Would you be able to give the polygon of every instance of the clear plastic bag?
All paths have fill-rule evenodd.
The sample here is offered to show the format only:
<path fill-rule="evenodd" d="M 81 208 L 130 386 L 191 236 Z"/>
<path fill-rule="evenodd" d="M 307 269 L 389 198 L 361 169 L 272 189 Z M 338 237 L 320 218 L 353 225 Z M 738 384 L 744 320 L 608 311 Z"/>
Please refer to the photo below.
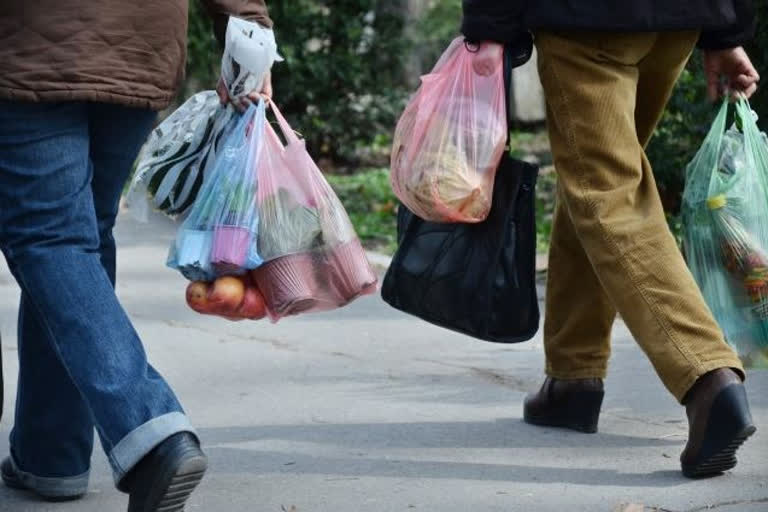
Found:
<path fill-rule="evenodd" d="M 226 135 L 209 173 L 187 217 L 179 228 L 176 238 L 171 247 L 167 264 L 191 280 L 209 281 L 224 275 L 239 275 L 260 265 L 262 261 L 257 252 L 258 214 L 256 199 L 257 184 L 256 165 L 261 152 L 265 122 L 265 105 L 263 101 L 256 106 L 252 106 L 239 118 Z"/>
<path fill-rule="evenodd" d="M 203 91 L 191 97 L 153 130 L 141 153 L 127 197 L 129 205 L 139 219 L 146 220 L 148 209 L 155 209 L 172 216 L 183 214 L 193 203 L 203 183 L 206 167 L 215 157 L 216 149 L 234 114 L 233 109 L 222 106 L 216 91 Z"/>
<path fill-rule="evenodd" d="M 231 98 L 241 98 L 250 93 L 260 90 L 266 75 L 274 62 L 284 60 L 279 56 L 273 31 L 257 23 L 230 16 L 227 24 L 225 50 L 222 58 L 221 75 Z"/>
<path fill-rule="evenodd" d="M 258 197 L 259 223 L 258 252 L 265 263 L 251 272 L 251 276 L 265 299 L 268 315 L 274 321 L 286 316 L 312 311 L 329 310 L 344 306 L 359 296 L 376 292 L 377 277 L 369 265 L 365 252 L 341 203 L 306 150 L 304 142 L 298 138 L 276 106 L 271 106 L 286 142 L 285 147 L 270 124 L 265 127 L 264 144 L 258 164 Z"/>
<path fill-rule="evenodd" d="M 503 68 L 503 49 L 499 44 L 492 74 L 480 75 L 473 67 L 473 53 L 465 44 L 463 38 L 456 38 L 444 53 L 431 73 L 422 77 L 422 85 L 409 103 L 397 124 L 391 157 L 391 179 L 394 193 L 417 216 L 433 222 L 479 222 L 487 218 L 491 205 L 495 173 L 501 158 L 508 135 Z"/>
<path fill-rule="evenodd" d="M 748 366 L 768 367 L 768 145 L 757 127 L 754 116 L 745 99 L 736 103 L 736 125 L 725 131 L 729 103 L 724 103 L 703 145 L 687 169 L 687 181 L 683 199 L 684 242 L 687 260 L 708 304 L 726 337 Z"/>

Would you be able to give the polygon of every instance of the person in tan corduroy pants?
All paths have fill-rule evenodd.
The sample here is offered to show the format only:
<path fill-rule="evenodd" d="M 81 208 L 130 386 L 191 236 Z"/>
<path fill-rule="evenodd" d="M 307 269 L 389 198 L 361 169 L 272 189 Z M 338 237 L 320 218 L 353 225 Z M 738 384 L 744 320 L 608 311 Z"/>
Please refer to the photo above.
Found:
<path fill-rule="evenodd" d="M 724 367 L 735 368 L 743 377 L 743 369 L 737 356 L 724 340 L 668 228 L 651 167 L 644 152 L 676 82 L 689 57 L 699 36 L 698 32 L 617 34 L 583 33 L 564 36 L 541 31 L 534 37 L 539 54 L 539 71 L 547 100 L 550 138 L 558 177 L 558 197 L 552 234 L 546 309 L 545 338 L 548 376 L 564 379 L 605 377 L 610 351 L 610 334 L 617 310 L 654 366 L 665 385 L 680 402 L 697 379 L 709 371 Z"/>
<path fill-rule="evenodd" d="M 715 475 L 736 466 L 735 450 L 755 432 L 743 384 L 745 371 L 711 314 L 668 228 L 650 164 L 644 152 L 673 89 L 695 46 L 702 48 L 710 96 L 714 100 L 724 92 L 719 83 L 748 97 L 756 91 L 759 76 L 742 46 L 755 32 L 755 16 L 751 0 L 686 0 L 665 4 L 649 0 L 628 0 L 624 2 L 572 2 L 564 0 L 540 0 L 536 2 L 463 0 L 462 30 L 468 41 L 481 45 L 485 40 L 506 43 L 516 55 L 525 55 L 534 41 L 547 105 L 547 119 L 558 182 L 558 193 L 551 243 L 544 334 L 547 376 L 539 391 L 526 397 L 523 412 L 526 423 L 596 433 L 610 354 L 610 336 L 616 315 L 620 314 L 670 392 L 685 406 L 689 422 L 689 439 L 680 459 L 684 475 L 692 477 Z"/>
<path fill-rule="evenodd" d="M 699 30 L 683 31 L 622 33 L 598 32 L 558 32 L 539 30 L 534 35 L 539 55 L 539 72 L 547 100 L 548 125 L 558 182 L 558 194 L 551 241 L 544 335 L 547 379 L 539 392 L 529 395 L 524 406 L 525 421 L 539 425 L 564 427 L 586 432 L 596 432 L 610 352 L 610 336 L 615 317 L 620 314 L 670 392 L 685 406 L 689 421 L 689 440 L 680 460 L 684 475 L 694 477 L 714 475 L 736 466 L 735 450 L 755 431 L 742 382 L 746 376 L 739 358 L 726 342 L 688 268 L 669 229 L 645 150 L 678 78 L 700 37 Z M 732 86 L 751 95 L 759 77 L 741 47 L 705 54 L 712 94 L 722 73 L 729 76 Z"/>

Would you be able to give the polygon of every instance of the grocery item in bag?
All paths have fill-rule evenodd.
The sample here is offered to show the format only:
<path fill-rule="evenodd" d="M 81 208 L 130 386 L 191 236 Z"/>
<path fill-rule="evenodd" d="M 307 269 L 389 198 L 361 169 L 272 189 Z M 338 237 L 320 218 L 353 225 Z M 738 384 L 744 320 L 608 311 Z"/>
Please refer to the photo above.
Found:
<path fill-rule="evenodd" d="M 269 316 L 274 321 L 286 316 L 311 311 L 329 310 L 343 306 L 358 297 L 375 291 L 377 280 L 343 206 L 307 152 L 303 141 L 298 138 L 276 106 L 272 103 L 272 109 L 287 143 L 285 147 L 271 126 L 265 126 L 264 144 L 258 166 L 258 198 L 259 220 L 258 252 L 264 263 L 250 274 L 265 299 Z"/>
<path fill-rule="evenodd" d="M 182 214 L 190 207 L 203 183 L 206 165 L 214 156 L 219 143 L 234 115 L 233 109 L 222 106 L 215 91 L 203 91 L 191 97 L 153 130 L 138 159 L 137 167 L 127 196 L 129 204 L 135 215 L 142 220 L 146 220 L 149 209 L 155 209 L 172 216 Z"/>
<path fill-rule="evenodd" d="M 486 218 L 490 209 L 495 175 L 507 137 L 506 109 L 503 72 L 503 47 L 494 43 L 483 43 L 493 45 L 494 65 L 491 74 L 480 74 L 473 67 L 474 53 L 465 44 L 462 37 L 453 41 L 431 73 L 422 77 L 422 84 L 404 111 L 396 127 L 391 158 L 391 179 L 394 193 L 411 211 L 423 219 L 438 222 L 479 222 Z"/>
<path fill-rule="evenodd" d="M 734 347 L 748 366 L 768 366 L 768 201 L 768 157 L 768 148 L 746 101 L 742 99 L 736 105 L 737 125 L 725 131 L 728 103 L 724 104 L 700 150 L 688 168 L 683 203 L 686 253 L 690 268 L 726 338 Z"/>
<path fill-rule="evenodd" d="M 227 137 L 198 196 L 187 217 L 180 227 L 169 254 L 168 265 L 178 270 L 187 278 L 194 281 L 208 281 L 224 275 L 238 275 L 257 267 L 262 261 L 256 249 L 258 224 L 256 166 L 260 155 L 265 123 L 265 105 L 263 101 L 256 106 L 251 106 L 238 120 Z"/>
<path fill-rule="evenodd" d="M 214 282 L 194 281 L 189 284 L 186 291 L 187 304 L 196 312 L 203 314 L 220 316 L 232 320 L 258 320 L 266 317 L 266 308 L 263 296 L 247 274 L 243 276 L 226 276 L 218 278 Z"/>

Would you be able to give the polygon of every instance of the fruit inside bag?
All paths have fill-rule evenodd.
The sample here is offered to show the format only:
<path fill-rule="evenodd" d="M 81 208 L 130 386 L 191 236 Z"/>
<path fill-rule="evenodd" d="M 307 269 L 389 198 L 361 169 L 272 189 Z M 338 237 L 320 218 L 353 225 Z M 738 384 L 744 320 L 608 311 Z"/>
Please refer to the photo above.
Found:
<path fill-rule="evenodd" d="M 217 277 L 243 274 L 261 264 L 262 260 L 257 252 L 258 214 L 256 199 L 257 182 L 256 167 L 262 145 L 265 122 L 265 105 L 263 101 L 256 106 L 251 106 L 238 120 L 227 135 L 197 198 L 187 217 L 178 230 L 176 238 L 171 247 L 167 265 L 178 270 L 191 281 L 210 281 Z"/>
<path fill-rule="evenodd" d="M 747 366 L 768 368 L 768 208 L 766 179 L 768 175 L 768 147 L 756 124 L 746 100 L 740 100 L 736 105 L 738 125 L 725 131 L 728 104 L 725 103 L 701 149 L 689 166 L 683 206 L 686 254 L 692 272 L 727 339 L 736 349 Z"/>
<path fill-rule="evenodd" d="M 183 214 L 192 204 L 202 185 L 206 168 L 213 156 L 234 115 L 233 109 L 222 106 L 216 91 L 203 91 L 191 97 L 153 130 L 139 157 L 137 167 L 127 196 L 129 204 L 135 216 L 146 222 L 149 209 L 159 210 L 171 216 Z"/>
<path fill-rule="evenodd" d="M 312 311 L 330 310 L 343 306 L 362 295 L 375 292 L 377 280 L 343 206 L 307 152 L 303 141 L 298 138 L 276 106 L 272 103 L 272 109 L 287 143 L 285 147 L 274 130 L 268 123 L 264 131 L 264 141 L 258 164 L 258 198 L 259 220 L 258 252 L 265 263 L 249 273 L 264 297 L 268 314 L 274 322 L 286 316 Z"/>
<path fill-rule="evenodd" d="M 494 43 L 484 43 L 492 46 L 488 50 L 493 56 L 493 69 L 490 74 L 480 75 L 472 65 L 476 54 L 465 45 L 463 38 L 456 38 L 444 53 L 431 73 L 422 77 L 422 85 L 407 106 L 396 127 L 391 158 L 391 179 L 394 193 L 411 211 L 423 219 L 435 222 L 480 222 L 486 218 L 490 210 L 495 175 L 507 138 L 507 127 L 503 72 L 503 47 Z"/>
<path fill-rule="evenodd" d="M 258 320 L 266 317 L 266 308 L 263 295 L 256 287 L 249 275 L 239 276 L 223 276 L 212 282 L 196 281 L 189 284 L 186 291 L 186 302 L 195 311 L 201 314 L 220 316 L 235 321 L 248 319 L 253 320 Z"/>

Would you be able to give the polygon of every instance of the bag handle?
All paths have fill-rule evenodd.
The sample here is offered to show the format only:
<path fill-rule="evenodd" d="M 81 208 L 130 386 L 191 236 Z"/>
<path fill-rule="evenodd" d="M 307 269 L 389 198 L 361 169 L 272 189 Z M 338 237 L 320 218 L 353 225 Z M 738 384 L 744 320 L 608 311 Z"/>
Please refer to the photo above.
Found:
<path fill-rule="evenodd" d="M 746 97 L 740 93 L 737 101 L 736 108 L 737 118 L 740 122 L 740 127 L 745 139 L 747 164 L 758 171 L 761 180 L 767 180 L 764 171 L 768 165 L 768 145 L 765 141 L 765 136 L 761 131 L 757 124 L 756 116 L 751 107 Z"/>
<path fill-rule="evenodd" d="M 274 101 L 270 99 L 265 99 L 269 104 L 273 113 L 288 144 L 289 145 L 301 143 L 301 139 L 296 134 L 278 108 Z"/>

